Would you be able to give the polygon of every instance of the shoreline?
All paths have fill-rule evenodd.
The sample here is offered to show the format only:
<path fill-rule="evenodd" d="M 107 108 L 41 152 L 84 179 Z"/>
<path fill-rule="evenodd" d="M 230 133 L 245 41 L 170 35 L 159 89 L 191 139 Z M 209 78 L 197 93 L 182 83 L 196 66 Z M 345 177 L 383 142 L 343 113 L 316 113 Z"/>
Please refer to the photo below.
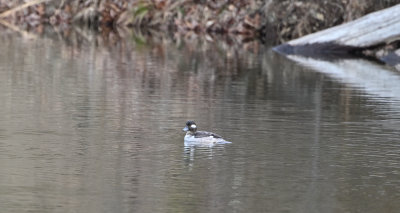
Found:
<path fill-rule="evenodd" d="M 392 6 L 400 2 L 399 0 L 390 0 L 382 3 L 370 0 L 365 1 L 357 0 L 349 2 L 341 0 L 336 0 L 327 2 L 315 1 L 296 1 L 286 0 L 282 1 L 240 0 L 213 1 L 209 0 L 159 0 L 155 1 L 147 0 L 134 1 L 124 0 L 112 0 L 108 1 L 102 0 L 87 1 L 49 0 L 35 0 L 27 2 L 20 0 L 11 2 L 0 1 L 0 20 L 16 26 L 36 27 L 43 24 L 49 24 L 54 26 L 73 25 L 81 25 L 96 30 L 102 31 L 122 27 L 140 27 L 163 31 L 170 30 L 183 34 L 187 33 L 208 34 L 226 34 L 241 35 L 247 38 L 258 38 L 262 40 L 275 38 L 276 43 L 282 43 L 315 32 L 356 19 L 366 14 Z"/>

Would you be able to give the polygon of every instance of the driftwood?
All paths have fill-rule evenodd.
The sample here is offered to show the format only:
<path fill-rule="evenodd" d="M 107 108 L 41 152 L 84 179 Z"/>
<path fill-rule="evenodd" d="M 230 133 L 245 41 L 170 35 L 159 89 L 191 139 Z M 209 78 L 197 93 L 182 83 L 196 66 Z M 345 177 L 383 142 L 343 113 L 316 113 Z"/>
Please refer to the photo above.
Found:
<path fill-rule="evenodd" d="M 288 42 L 273 48 L 277 51 L 286 54 L 309 55 L 313 55 L 323 53 L 335 53 L 356 51 L 383 44 L 392 42 L 400 39 L 400 3 L 398 5 L 366 15 L 356 20 L 315 33 Z"/>

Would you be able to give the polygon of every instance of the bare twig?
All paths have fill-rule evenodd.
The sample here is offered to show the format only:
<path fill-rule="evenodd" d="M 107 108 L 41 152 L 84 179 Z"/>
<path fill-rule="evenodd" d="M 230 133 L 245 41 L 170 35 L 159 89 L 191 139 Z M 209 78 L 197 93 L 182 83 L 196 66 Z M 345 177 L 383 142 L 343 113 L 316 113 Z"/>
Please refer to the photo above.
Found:
<path fill-rule="evenodd" d="M 0 14 L 0 18 L 3 18 L 13 14 L 23 9 L 40 3 L 48 1 L 53 1 L 51 0 L 32 0 L 34 1 L 30 1 L 18 6 L 8 10 Z"/>

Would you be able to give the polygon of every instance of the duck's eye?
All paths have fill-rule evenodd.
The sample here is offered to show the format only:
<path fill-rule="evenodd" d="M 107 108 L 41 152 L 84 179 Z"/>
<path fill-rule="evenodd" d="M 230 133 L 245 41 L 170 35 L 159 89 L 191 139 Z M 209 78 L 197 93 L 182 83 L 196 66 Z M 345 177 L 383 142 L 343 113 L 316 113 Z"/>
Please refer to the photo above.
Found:
<path fill-rule="evenodd" d="M 190 127 L 193 129 L 195 129 L 197 126 L 194 124 L 193 123 Z"/>

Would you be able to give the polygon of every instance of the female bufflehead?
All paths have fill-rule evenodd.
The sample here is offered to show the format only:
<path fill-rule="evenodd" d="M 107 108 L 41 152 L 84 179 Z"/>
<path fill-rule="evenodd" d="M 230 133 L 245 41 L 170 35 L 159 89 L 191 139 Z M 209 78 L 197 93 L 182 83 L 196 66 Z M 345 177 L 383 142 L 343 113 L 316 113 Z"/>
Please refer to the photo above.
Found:
<path fill-rule="evenodd" d="M 186 125 L 183 129 L 186 133 L 184 140 L 185 142 L 204 143 L 212 144 L 221 143 L 230 143 L 232 142 L 225 141 L 221 136 L 211 132 L 201 131 L 197 131 L 197 126 L 195 122 L 193 121 L 188 121 L 187 120 Z"/>

